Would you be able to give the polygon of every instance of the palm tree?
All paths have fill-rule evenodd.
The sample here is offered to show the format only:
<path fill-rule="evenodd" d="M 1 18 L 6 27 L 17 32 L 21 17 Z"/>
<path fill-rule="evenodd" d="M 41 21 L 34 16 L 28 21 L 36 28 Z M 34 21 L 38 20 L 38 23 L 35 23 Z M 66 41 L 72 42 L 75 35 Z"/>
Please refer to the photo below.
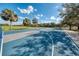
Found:
<path fill-rule="evenodd" d="M 25 26 L 29 26 L 31 23 L 30 19 L 26 18 L 23 20 L 23 25 Z"/>
<path fill-rule="evenodd" d="M 6 9 L 2 11 L 1 15 L 0 15 L 2 19 L 6 21 L 10 21 L 10 29 L 11 31 L 11 26 L 12 22 L 16 22 L 18 20 L 18 16 L 12 11 L 10 9 Z"/>

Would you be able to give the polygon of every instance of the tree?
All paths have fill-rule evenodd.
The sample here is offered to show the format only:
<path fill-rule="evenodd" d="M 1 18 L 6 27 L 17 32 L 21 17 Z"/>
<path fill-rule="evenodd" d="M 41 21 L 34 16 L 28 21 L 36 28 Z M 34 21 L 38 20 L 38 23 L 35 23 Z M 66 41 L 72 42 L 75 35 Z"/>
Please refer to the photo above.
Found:
<path fill-rule="evenodd" d="M 69 15 L 70 16 L 66 16 L 64 17 L 62 23 L 61 21 L 62 25 L 68 25 L 69 27 L 69 29 L 70 31 L 73 24 L 73 18 Z"/>
<path fill-rule="evenodd" d="M 38 26 L 38 19 L 37 18 L 33 18 L 32 22 L 33 24 L 33 26 Z"/>
<path fill-rule="evenodd" d="M 30 19 L 26 18 L 23 20 L 23 25 L 25 26 L 29 26 L 31 24 Z"/>
<path fill-rule="evenodd" d="M 10 21 L 10 29 L 11 31 L 11 26 L 12 22 L 16 22 L 18 20 L 18 16 L 12 11 L 10 9 L 6 9 L 2 11 L 1 15 L 0 15 L 2 19 L 6 21 Z"/>
<path fill-rule="evenodd" d="M 65 24 L 69 25 L 71 31 L 71 26 L 74 25 L 78 26 L 79 27 L 79 4 L 72 3 L 69 3 L 61 5 L 63 6 L 64 10 L 63 9 L 60 13 L 60 15 L 63 19 L 62 23 Z M 78 28 L 78 29 L 79 29 L 79 28 Z"/>

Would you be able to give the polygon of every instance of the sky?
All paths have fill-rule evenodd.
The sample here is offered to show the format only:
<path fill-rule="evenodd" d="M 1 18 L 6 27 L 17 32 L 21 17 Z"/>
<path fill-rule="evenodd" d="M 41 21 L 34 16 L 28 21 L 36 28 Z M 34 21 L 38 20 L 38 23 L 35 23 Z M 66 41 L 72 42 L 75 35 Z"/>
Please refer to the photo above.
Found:
<path fill-rule="evenodd" d="M 58 9 L 63 7 L 61 7 L 61 4 L 56 3 L 58 4 L 54 3 L 0 3 L 0 12 L 1 14 L 2 10 L 7 9 L 5 8 L 10 9 L 13 11 L 14 11 L 14 14 L 15 12 L 18 16 L 18 21 L 16 22 L 11 23 L 14 25 L 18 24 L 16 25 L 22 24 L 22 23 L 24 19 L 25 18 L 29 18 L 31 21 L 33 18 L 37 18 L 38 19 L 38 23 L 49 23 L 53 22 L 58 23 L 62 20 L 60 19 L 62 18 L 58 17 L 59 12 Z M 9 21 L 4 21 L 4 20 L 0 18 L 0 22 L 1 24 L 6 23 L 10 24 L 9 23 Z"/>

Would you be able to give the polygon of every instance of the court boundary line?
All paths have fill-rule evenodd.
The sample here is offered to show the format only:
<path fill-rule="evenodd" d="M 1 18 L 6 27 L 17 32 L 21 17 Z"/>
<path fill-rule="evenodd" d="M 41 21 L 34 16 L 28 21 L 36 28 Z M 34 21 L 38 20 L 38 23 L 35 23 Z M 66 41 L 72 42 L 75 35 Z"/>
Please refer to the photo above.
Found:
<path fill-rule="evenodd" d="M 4 33 L 2 29 L 2 35 L 1 46 L 1 55 L 2 57 L 3 47 L 3 43 Z"/>
<path fill-rule="evenodd" d="M 73 41 L 77 49 L 79 50 L 79 48 L 75 42 L 74 40 L 75 38 L 66 32 L 64 33 L 67 34 L 72 40 L 70 41 Z"/>

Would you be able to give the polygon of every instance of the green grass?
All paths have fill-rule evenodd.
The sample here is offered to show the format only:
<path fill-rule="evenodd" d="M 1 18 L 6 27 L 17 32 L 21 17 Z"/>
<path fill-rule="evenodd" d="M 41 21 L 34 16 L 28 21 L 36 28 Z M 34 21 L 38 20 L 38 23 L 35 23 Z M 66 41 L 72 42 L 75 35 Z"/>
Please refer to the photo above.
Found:
<path fill-rule="evenodd" d="M 11 30 L 17 30 L 28 29 L 36 29 L 38 27 L 33 27 L 21 26 L 11 26 Z M 10 31 L 10 26 L 2 26 L 3 31 L 5 32 Z"/>
<path fill-rule="evenodd" d="M 17 30 L 30 29 L 36 29 L 41 28 L 39 29 L 44 28 L 52 28 L 50 27 L 34 27 L 24 26 L 20 26 L 14 25 L 16 26 L 11 26 L 11 30 Z M 2 28 L 3 31 L 6 32 L 10 31 L 10 26 L 8 25 L 3 25 Z"/>

